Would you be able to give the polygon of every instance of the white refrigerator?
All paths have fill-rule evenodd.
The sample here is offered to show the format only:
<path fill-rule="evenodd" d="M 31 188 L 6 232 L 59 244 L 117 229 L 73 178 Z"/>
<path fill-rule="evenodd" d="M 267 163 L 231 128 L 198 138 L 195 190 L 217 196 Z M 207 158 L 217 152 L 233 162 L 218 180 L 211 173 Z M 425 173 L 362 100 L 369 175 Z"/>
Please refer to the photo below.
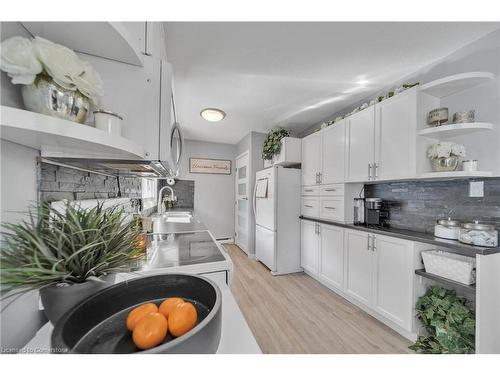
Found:
<path fill-rule="evenodd" d="M 258 260 L 269 268 L 273 275 L 277 275 L 298 272 L 302 271 L 300 264 L 300 193 L 301 171 L 297 169 L 280 167 L 270 167 L 256 173 L 256 180 L 253 197 L 253 206 L 256 224 L 255 235 L 255 255 Z"/>

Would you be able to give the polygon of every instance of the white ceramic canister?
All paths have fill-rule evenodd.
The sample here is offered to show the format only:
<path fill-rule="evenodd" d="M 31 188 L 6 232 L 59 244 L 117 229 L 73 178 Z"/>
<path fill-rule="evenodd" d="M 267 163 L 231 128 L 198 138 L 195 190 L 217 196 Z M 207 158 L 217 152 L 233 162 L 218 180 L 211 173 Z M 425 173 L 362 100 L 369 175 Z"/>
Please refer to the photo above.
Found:
<path fill-rule="evenodd" d="M 462 162 L 462 170 L 465 171 L 470 172 L 477 171 L 478 167 L 478 161 L 476 160 L 465 160 L 463 161 Z"/>
<path fill-rule="evenodd" d="M 101 110 L 93 111 L 94 115 L 95 127 L 98 129 L 103 130 L 113 135 L 121 136 L 122 130 L 122 124 L 123 118 L 117 114 L 109 111 Z"/>

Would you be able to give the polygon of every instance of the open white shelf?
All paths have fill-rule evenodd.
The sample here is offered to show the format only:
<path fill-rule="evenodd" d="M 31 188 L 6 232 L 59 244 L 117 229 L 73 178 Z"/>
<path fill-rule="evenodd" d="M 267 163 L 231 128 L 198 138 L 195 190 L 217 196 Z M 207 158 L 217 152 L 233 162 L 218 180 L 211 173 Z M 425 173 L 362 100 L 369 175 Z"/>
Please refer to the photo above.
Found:
<path fill-rule="evenodd" d="M 489 123 L 481 122 L 477 122 L 473 123 L 465 123 L 444 125 L 433 127 L 423 129 L 418 132 L 419 135 L 439 139 L 443 139 L 452 138 L 457 136 L 474 134 L 478 132 L 489 131 L 493 129 L 493 124 Z"/>
<path fill-rule="evenodd" d="M 438 98 L 446 97 L 459 92 L 483 83 L 494 78 L 493 74 L 489 72 L 470 72 L 468 73 L 462 73 L 442 78 L 425 84 L 420 87 L 420 91 Z"/>
<path fill-rule="evenodd" d="M 25 28 L 34 36 L 39 36 L 77 51 L 139 66 L 143 66 L 143 56 L 141 50 L 140 40 L 129 32 L 122 22 L 22 22 Z"/>
<path fill-rule="evenodd" d="M 123 159 L 137 160 L 145 158 L 145 151 L 142 146 L 123 137 L 112 135 L 102 130 L 89 126 L 33 112 L 6 106 L 0 106 L 0 135 L 2 139 L 41 151 L 41 155 L 47 157 L 77 157 Z"/>
<path fill-rule="evenodd" d="M 450 172 L 431 172 L 420 174 L 419 178 L 431 179 L 432 178 L 446 179 L 447 178 L 460 178 L 483 177 L 492 177 L 494 173 L 487 171 L 476 171 L 472 172 L 460 171 L 454 171 Z"/>

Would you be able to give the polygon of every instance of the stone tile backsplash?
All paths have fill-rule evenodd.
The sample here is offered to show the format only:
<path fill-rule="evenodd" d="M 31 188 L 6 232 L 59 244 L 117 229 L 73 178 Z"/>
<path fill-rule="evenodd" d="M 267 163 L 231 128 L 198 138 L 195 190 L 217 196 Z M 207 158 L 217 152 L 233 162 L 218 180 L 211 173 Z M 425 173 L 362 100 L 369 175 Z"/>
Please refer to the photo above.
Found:
<path fill-rule="evenodd" d="M 449 216 L 464 221 L 478 220 L 491 222 L 500 228 L 500 178 L 484 179 L 484 197 L 480 198 L 469 197 L 469 180 L 427 181 L 417 181 L 371 184 L 365 186 L 365 197 L 377 197 L 387 201 L 387 207 L 389 211 L 389 219 L 385 223 L 393 228 L 406 229 L 429 233 L 433 233 L 433 229 L 436 219 Z"/>

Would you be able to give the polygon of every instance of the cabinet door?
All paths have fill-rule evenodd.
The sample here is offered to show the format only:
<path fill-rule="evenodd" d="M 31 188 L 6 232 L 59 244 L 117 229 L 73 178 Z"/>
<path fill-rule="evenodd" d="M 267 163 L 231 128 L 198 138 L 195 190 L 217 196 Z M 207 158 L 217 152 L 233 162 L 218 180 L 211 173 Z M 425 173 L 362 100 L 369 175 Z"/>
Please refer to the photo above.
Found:
<path fill-rule="evenodd" d="M 326 284 L 338 289 L 343 290 L 344 266 L 344 229 L 338 227 L 322 224 L 320 227 L 320 236 L 321 242 L 320 251 L 321 255 L 320 270 L 320 279 Z"/>
<path fill-rule="evenodd" d="M 352 231 L 348 230 L 346 232 L 345 273 L 345 292 L 364 304 L 370 306 L 372 298 L 372 253 L 368 248 L 368 242 L 369 240 L 368 233 L 359 231 Z"/>
<path fill-rule="evenodd" d="M 173 72 L 172 65 L 163 59 L 161 62 L 161 94 L 160 117 L 159 149 L 160 156 L 160 160 L 165 161 L 171 161 L 174 157 L 171 147 L 171 134 L 172 126 L 174 121 L 172 99 L 172 78 Z"/>
<path fill-rule="evenodd" d="M 408 331 L 411 331 L 412 313 L 412 287 L 413 273 L 412 262 L 413 244 L 412 242 L 386 236 L 377 235 L 374 242 L 373 257 L 373 281 L 374 291 L 373 308 L 379 313 Z"/>
<path fill-rule="evenodd" d="M 306 137 L 302 139 L 302 185 L 312 185 L 317 184 L 316 174 L 320 172 L 321 168 L 321 133 L 316 133 Z"/>
<path fill-rule="evenodd" d="M 346 179 L 349 181 L 365 181 L 369 180 L 369 165 L 373 163 L 374 155 L 374 110 L 374 105 L 347 118 L 348 127 L 347 142 L 348 153 L 347 174 Z"/>
<path fill-rule="evenodd" d="M 100 107 L 117 113 L 123 117 L 122 130 L 122 135 L 144 147 L 147 159 L 159 159 L 160 111 L 160 94 L 161 74 L 160 61 L 148 56 L 144 56 L 144 67 L 125 64 L 85 54 L 84 59 L 90 62 L 100 75 L 105 84 L 104 89 L 104 95 L 100 101 Z"/>
<path fill-rule="evenodd" d="M 327 184 L 340 182 L 344 182 L 345 174 L 344 172 L 345 166 L 346 120 L 343 120 L 324 130 L 322 134 L 322 175 L 321 184 Z"/>
<path fill-rule="evenodd" d="M 302 268 L 307 271 L 314 276 L 317 276 L 319 271 L 319 236 L 317 232 L 317 224 L 313 222 L 305 220 L 301 220 L 301 264 Z"/>
<path fill-rule="evenodd" d="M 416 123 L 417 117 L 417 93 L 415 89 L 410 91 L 400 94 L 376 105 L 375 138 L 375 168 L 374 173 L 377 180 L 382 180 L 411 177 L 416 173 L 415 162 Z"/>

